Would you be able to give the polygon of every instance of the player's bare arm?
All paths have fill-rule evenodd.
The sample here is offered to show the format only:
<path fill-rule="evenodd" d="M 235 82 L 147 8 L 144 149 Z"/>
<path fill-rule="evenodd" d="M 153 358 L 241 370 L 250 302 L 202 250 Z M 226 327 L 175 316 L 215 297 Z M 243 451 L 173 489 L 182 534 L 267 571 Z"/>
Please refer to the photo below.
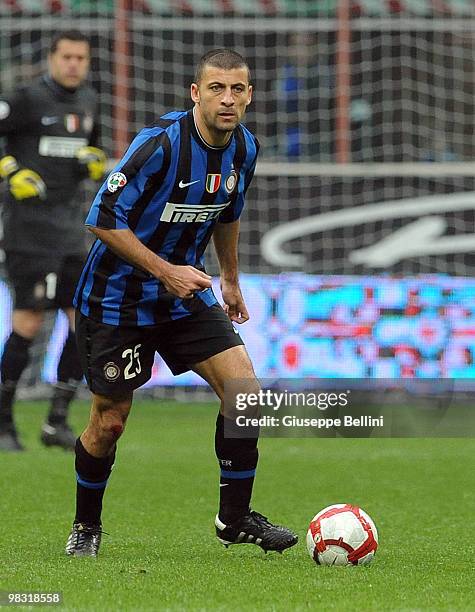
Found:
<path fill-rule="evenodd" d="M 123 229 L 118 230 L 89 227 L 89 230 L 115 253 L 133 265 L 149 273 L 161 281 L 167 290 L 178 297 L 183 298 L 191 297 L 195 291 L 200 291 L 211 286 L 211 276 L 189 265 L 172 265 L 146 247 L 135 235 L 131 230 Z"/>
<path fill-rule="evenodd" d="M 231 223 L 217 223 L 213 232 L 213 240 L 220 268 L 221 290 L 224 302 L 224 309 L 232 321 L 241 324 L 249 319 L 249 314 L 244 301 L 239 284 L 238 271 L 238 245 L 240 221 L 238 220 Z"/>

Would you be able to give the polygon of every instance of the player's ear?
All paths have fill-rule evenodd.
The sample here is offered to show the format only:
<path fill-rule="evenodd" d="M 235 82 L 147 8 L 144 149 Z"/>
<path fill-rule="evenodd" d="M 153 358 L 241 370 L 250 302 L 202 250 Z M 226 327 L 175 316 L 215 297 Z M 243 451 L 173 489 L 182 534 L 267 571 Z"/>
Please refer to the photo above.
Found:
<path fill-rule="evenodd" d="M 251 103 L 252 99 L 253 89 L 252 85 L 250 85 L 248 91 L 248 101 L 247 99 L 246 105 L 249 105 Z"/>
<path fill-rule="evenodd" d="M 191 98 L 193 102 L 198 104 L 200 100 L 199 92 L 199 88 L 197 84 L 192 82 L 190 90 Z"/>

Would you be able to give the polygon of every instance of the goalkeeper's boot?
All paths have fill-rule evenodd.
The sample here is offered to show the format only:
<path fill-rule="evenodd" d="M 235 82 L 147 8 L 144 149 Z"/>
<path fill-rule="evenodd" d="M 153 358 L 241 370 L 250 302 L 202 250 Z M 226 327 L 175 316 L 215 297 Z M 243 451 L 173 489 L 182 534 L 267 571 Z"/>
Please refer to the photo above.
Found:
<path fill-rule="evenodd" d="M 67 541 L 65 551 L 68 556 L 97 557 L 101 541 L 102 529 L 101 524 L 77 523 L 73 523 L 72 529 Z"/>
<path fill-rule="evenodd" d="M 67 450 L 75 450 L 76 438 L 77 438 L 67 423 L 61 423 L 53 425 L 44 422 L 40 438 L 42 443 L 46 446 L 57 446 Z"/>
<path fill-rule="evenodd" d="M 15 452 L 24 450 L 24 448 L 20 441 L 19 442 L 17 431 L 13 425 L 7 428 L 7 429 L 0 431 L 0 451 L 11 451 Z"/>
<path fill-rule="evenodd" d="M 297 543 L 298 537 L 290 530 L 284 527 L 274 525 L 268 521 L 266 517 L 254 511 L 250 511 L 248 514 L 229 525 L 225 525 L 217 515 L 215 521 L 217 539 L 226 547 L 232 544 L 251 543 L 258 545 L 265 551 L 276 551 L 281 553 L 286 549 L 291 547 Z"/>

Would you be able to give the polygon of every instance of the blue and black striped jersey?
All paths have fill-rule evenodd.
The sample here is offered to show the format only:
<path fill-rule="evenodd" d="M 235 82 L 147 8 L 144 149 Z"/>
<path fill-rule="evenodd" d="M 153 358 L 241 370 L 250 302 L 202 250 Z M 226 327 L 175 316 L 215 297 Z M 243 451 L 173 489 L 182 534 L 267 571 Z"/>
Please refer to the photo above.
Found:
<path fill-rule="evenodd" d="M 244 203 L 244 196 L 253 176 L 259 147 L 257 139 L 242 125 L 237 127 L 227 145 L 222 148 L 213 148 L 206 144 L 199 134 L 191 110 L 170 112 L 159 119 L 157 125 L 143 129 L 136 137 L 122 159 L 113 170 L 96 195 L 86 220 L 86 225 L 108 229 L 130 229 L 153 252 L 173 264 L 189 265 L 204 271 L 203 256 L 216 222 L 227 223 L 239 219 Z M 217 302 L 211 289 L 197 293 L 194 298 L 182 299 L 171 295 L 157 279 L 133 266 L 117 256 L 97 239 L 90 251 L 76 291 L 75 305 L 83 315 L 107 324 L 131 326 L 145 326 L 189 315 L 209 307 Z"/>

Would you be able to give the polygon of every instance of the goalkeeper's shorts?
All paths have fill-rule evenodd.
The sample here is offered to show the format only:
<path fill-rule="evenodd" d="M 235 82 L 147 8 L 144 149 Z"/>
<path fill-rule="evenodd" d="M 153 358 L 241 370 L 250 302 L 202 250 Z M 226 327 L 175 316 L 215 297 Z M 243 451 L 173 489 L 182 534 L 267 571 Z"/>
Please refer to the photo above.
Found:
<path fill-rule="evenodd" d="M 193 365 L 201 362 L 230 348 L 244 344 L 240 336 L 221 306 L 215 304 L 209 308 L 182 318 L 150 326 L 115 326 L 96 321 L 76 312 L 76 337 L 81 365 L 89 387 L 93 393 L 111 397 L 121 397 L 146 383 L 151 378 L 155 352 L 159 353 L 174 375 L 180 374 L 193 369 Z"/>
<path fill-rule="evenodd" d="M 13 296 L 15 309 L 40 310 L 72 308 L 75 289 L 83 268 L 84 258 L 79 255 L 72 255 L 61 257 L 55 257 L 25 253 L 6 251 L 5 265 Z"/>

